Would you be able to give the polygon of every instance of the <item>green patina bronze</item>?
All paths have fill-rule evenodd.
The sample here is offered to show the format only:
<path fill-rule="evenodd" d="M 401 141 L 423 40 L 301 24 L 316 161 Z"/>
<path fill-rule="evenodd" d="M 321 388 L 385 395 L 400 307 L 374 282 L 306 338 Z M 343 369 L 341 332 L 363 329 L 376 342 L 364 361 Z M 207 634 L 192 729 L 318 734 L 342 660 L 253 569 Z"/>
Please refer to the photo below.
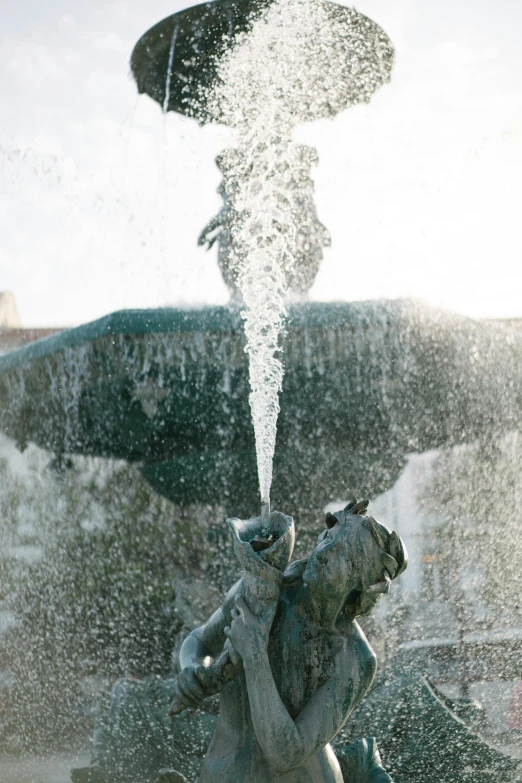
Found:
<path fill-rule="evenodd" d="M 139 92 L 147 94 L 166 111 L 174 111 L 197 119 L 200 123 L 223 122 L 216 106 L 211 107 L 206 99 L 212 93 L 217 77 L 217 68 L 223 54 L 230 49 L 236 36 L 249 31 L 253 22 L 266 12 L 274 0 L 214 0 L 181 11 L 166 18 L 154 26 L 142 36 L 131 54 L 131 68 Z M 336 102 L 325 103 L 319 108 L 314 96 L 302 95 L 295 123 L 334 115 L 340 110 L 356 103 L 368 101 L 375 90 L 389 80 L 394 58 L 393 46 L 385 32 L 373 21 L 354 10 L 332 2 L 324 2 L 323 7 L 337 34 L 335 41 L 330 40 L 330 46 L 345 46 L 346 72 L 341 83 L 335 87 L 343 93 Z M 364 67 L 354 67 L 354 56 L 359 62 L 364 62 Z"/>
<path fill-rule="evenodd" d="M 483 709 L 471 699 L 449 699 L 420 673 L 404 672 L 397 666 L 366 696 L 375 671 L 376 658 L 355 618 L 369 614 L 407 565 L 406 551 L 400 538 L 367 515 L 367 501 L 351 501 L 343 511 L 326 515 L 326 525 L 311 556 L 290 564 L 294 541 L 293 519 L 274 511 L 246 521 L 230 520 L 236 553 L 243 576 L 209 620 L 185 639 L 172 677 L 162 682 L 155 679 L 118 681 L 113 690 L 110 710 L 95 731 L 92 766 L 73 771 L 73 783 L 179 783 L 189 780 L 201 783 L 291 783 L 393 783 L 445 783 L 513 783 L 521 779 L 521 762 L 493 748 L 475 732 Z M 256 553 L 260 537 L 268 544 L 272 533 L 275 542 Z M 213 697 L 220 692 L 220 711 L 217 717 Z M 374 736 L 382 749 L 385 769 Z"/>
<path fill-rule="evenodd" d="M 291 307 L 283 343 L 285 370 L 275 463 L 273 501 L 316 513 L 331 497 L 344 497 L 353 490 L 372 496 L 392 486 L 402 470 L 407 453 L 484 438 L 492 438 L 521 424 L 522 335 L 515 330 L 447 314 L 414 302 L 398 301 L 359 303 L 302 304 Z M 248 370 L 240 312 L 219 307 L 190 310 L 123 311 L 31 345 L 0 358 L 0 430 L 22 445 L 33 442 L 60 455 L 80 453 L 140 462 L 144 476 L 162 494 L 177 503 L 212 502 L 239 516 L 258 502 L 254 441 L 248 401 Z"/>
<path fill-rule="evenodd" d="M 330 744 L 370 688 L 377 660 L 355 618 L 369 613 L 407 566 L 407 554 L 401 539 L 366 514 L 369 501 L 353 500 L 339 513 L 327 515 L 327 527 L 310 557 L 293 563 L 283 574 L 284 565 L 292 556 L 292 520 L 276 512 L 244 523 L 234 520 L 236 554 L 243 568 L 243 576 L 209 620 L 187 637 L 181 649 L 176 698 L 190 708 L 206 696 L 205 666 L 209 658 L 217 658 L 227 643 L 232 662 L 237 662 L 237 673 L 222 686 L 217 726 L 198 778 L 198 783 L 344 783 L 341 768 Z M 281 536 L 272 546 L 261 553 L 245 552 L 258 529 Z M 382 768 L 371 760 L 360 779 L 369 782 Z"/>
<path fill-rule="evenodd" d="M 407 554 L 401 539 L 367 515 L 368 501 L 351 500 L 343 511 L 328 515 L 317 545 L 309 557 L 289 565 L 295 541 L 293 519 L 278 512 L 264 513 L 247 521 L 230 520 L 236 555 L 242 568 L 242 578 L 233 586 L 223 603 L 206 623 L 189 634 L 180 649 L 178 677 L 167 686 L 175 697 L 172 712 L 179 716 L 187 708 L 191 717 L 208 697 L 220 692 L 220 707 L 215 729 L 197 777 L 198 783 L 388 783 L 392 782 L 383 768 L 374 740 L 362 740 L 338 751 L 339 761 L 330 744 L 370 688 L 375 672 L 376 657 L 355 618 L 370 613 L 407 565 Z M 112 742 L 123 747 L 122 760 L 134 749 L 122 737 L 133 737 L 139 724 L 162 743 L 164 719 L 155 707 L 147 710 L 150 686 L 137 702 L 132 693 L 137 686 L 124 682 L 116 686 L 113 707 L 114 719 L 108 730 L 121 738 L 107 736 L 90 768 L 75 771 L 74 782 L 119 783 L 125 779 L 151 781 L 150 772 L 144 774 L 117 764 L 109 751 Z M 179 780 L 179 772 L 163 770 L 157 780 Z M 260 538 L 272 543 L 261 551 L 255 551 Z M 136 721 L 141 701 L 146 713 L 138 725 Z M 127 710 L 130 722 L 121 722 Z M 157 745 L 151 750 L 160 758 Z"/>

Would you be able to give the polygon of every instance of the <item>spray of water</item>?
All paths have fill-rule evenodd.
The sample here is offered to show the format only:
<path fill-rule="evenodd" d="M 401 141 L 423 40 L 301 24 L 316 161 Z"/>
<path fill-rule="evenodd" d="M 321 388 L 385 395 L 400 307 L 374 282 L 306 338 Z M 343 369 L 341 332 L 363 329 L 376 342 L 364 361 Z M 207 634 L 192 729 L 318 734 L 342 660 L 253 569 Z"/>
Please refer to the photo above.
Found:
<path fill-rule="evenodd" d="M 224 185 L 234 216 L 229 244 L 229 259 L 243 303 L 243 314 L 249 360 L 250 400 L 255 436 L 260 491 L 262 502 L 269 502 L 283 372 L 280 341 L 284 322 L 288 275 L 296 255 L 296 214 L 298 210 L 299 187 L 291 187 L 298 179 L 302 165 L 298 146 L 291 140 L 292 112 L 286 101 L 288 85 L 288 69 L 295 64 L 294 42 L 288 47 L 283 31 L 293 29 L 288 14 L 290 6 L 275 4 L 254 24 L 250 33 L 235 40 L 228 53 L 221 61 L 218 72 L 220 83 L 210 99 L 228 124 L 238 128 L 239 147 L 224 153 L 219 163 L 224 175 Z"/>
<path fill-rule="evenodd" d="M 295 143 L 290 135 L 293 127 L 299 121 L 333 115 L 352 103 L 367 99 L 378 85 L 387 78 L 391 57 L 376 56 L 375 25 L 356 13 L 345 10 L 341 28 L 330 7 L 317 0 L 287 0 L 271 4 L 260 12 L 249 31 L 230 40 L 230 46 L 218 66 L 218 82 L 204 98 L 213 115 L 238 130 L 238 149 L 226 151 L 218 162 L 223 174 L 228 209 L 234 216 L 228 236 L 228 260 L 242 298 L 251 386 L 250 402 L 254 427 L 261 497 L 263 502 L 269 501 L 283 371 L 280 342 L 284 321 L 288 282 L 294 274 L 293 268 L 302 251 L 304 205 L 314 204 L 311 197 L 313 186 L 309 175 L 311 151 Z M 369 38 L 373 56 L 371 61 L 367 56 Z M 361 78 L 362 62 L 369 73 Z"/>
<path fill-rule="evenodd" d="M 169 51 L 169 58 L 168 65 L 165 88 L 165 96 L 163 106 L 163 112 L 165 113 L 168 111 L 171 94 L 172 74 L 173 65 L 176 46 L 179 29 L 179 25 L 176 23 L 172 36 Z"/>
<path fill-rule="evenodd" d="M 288 272 L 294 260 L 296 251 L 296 219 L 298 190 L 287 186 L 299 164 L 298 147 L 287 140 L 272 139 L 261 142 L 256 128 L 243 137 L 241 148 L 225 152 L 221 161 L 226 190 L 231 196 L 235 216 L 229 250 L 230 258 L 243 303 L 243 314 L 249 359 L 250 402 L 254 426 L 261 498 L 265 503 L 269 500 L 279 403 L 279 394 L 282 384 L 283 368 L 280 350 L 280 340 L 285 312 Z"/>

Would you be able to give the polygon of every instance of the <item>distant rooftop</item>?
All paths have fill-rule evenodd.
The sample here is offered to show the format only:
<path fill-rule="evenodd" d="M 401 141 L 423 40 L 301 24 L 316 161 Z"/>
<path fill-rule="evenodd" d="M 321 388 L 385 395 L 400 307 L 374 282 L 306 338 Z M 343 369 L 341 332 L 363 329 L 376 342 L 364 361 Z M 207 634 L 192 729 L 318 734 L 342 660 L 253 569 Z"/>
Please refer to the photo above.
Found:
<path fill-rule="evenodd" d="M 4 354 L 37 340 L 57 333 L 63 330 L 63 327 L 49 328 L 36 328 L 24 329 L 22 325 L 15 298 L 12 292 L 0 292 L 0 354 Z"/>

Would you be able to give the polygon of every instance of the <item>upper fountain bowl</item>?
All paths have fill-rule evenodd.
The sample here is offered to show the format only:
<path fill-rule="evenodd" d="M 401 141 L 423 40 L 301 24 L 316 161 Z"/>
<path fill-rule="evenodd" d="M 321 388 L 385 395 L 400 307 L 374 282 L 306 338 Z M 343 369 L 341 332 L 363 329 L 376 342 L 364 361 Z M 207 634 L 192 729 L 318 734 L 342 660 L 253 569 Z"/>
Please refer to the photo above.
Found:
<path fill-rule="evenodd" d="M 216 83 L 220 60 L 239 36 L 249 31 L 254 23 L 268 13 L 275 0 L 213 0 L 178 12 L 158 23 L 142 36 L 132 52 L 131 67 L 139 92 L 147 94 L 162 106 L 164 111 L 173 111 L 195 118 L 202 124 L 212 122 L 231 123 L 230 117 L 223 117 L 216 102 L 208 99 Z M 326 23 L 313 31 L 308 41 L 296 40 L 296 47 L 310 44 L 311 52 L 324 51 L 325 57 L 312 56 L 309 60 L 313 75 L 288 81 L 288 93 L 291 97 L 295 124 L 336 115 L 340 111 L 357 103 L 368 101 L 375 90 L 390 79 L 394 56 L 393 46 L 387 35 L 376 23 L 354 10 L 334 3 L 309 0 L 319 6 Z M 329 79 L 333 59 L 339 64 L 335 79 Z M 289 28 L 284 39 L 294 32 Z"/>

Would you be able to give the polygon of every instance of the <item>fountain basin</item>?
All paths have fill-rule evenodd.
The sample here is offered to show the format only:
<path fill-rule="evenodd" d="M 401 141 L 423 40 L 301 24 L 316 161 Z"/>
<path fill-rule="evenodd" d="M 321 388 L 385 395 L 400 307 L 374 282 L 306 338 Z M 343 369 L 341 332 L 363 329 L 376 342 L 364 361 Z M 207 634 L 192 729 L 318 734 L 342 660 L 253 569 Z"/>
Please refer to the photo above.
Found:
<path fill-rule="evenodd" d="M 272 496 L 278 507 L 320 509 L 327 501 L 357 493 L 376 495 L 393 485 L 402 470 L 407 454 L 479 439 L 491 440 L 521 425 L 522 334 L 515 329 L 444 313 L 416 301 L 397 300 L 355 303 L 303 303 L 291 306 L 283 343 L 285 367 Z M 0 358 L 0 430 L 23 447 L 30 441 L 59 455 L 82 454 L 124 459 L 140 464 L 144 476 L 162 494 L 179 504 L 198 502 L 226 505 L 228 512 L 239 516 L 258 504 L 254 440 L 248 402 L 248 369 L 241 318 L 238 310 L 216 307 L 197 310 L 168 309 L 123 311 L 21 348 Z"/>
<path fill-rule="evenodd" d="M 228 122 L 219 113 L 218 107 L 206 101 L 206 96 L 211 94 L 216 83 L 219 62 L 236 36 L 246 32 L 269 8 L 274 0 L 215 0 L 191 7 L 170 16 L 156 24 L 139 39 L 131 55 L 131 69 L 140 94 L 146 93 L 166 111 L 173 111 L 195 118 L 202 124 L 215 121 Z M 324 49 L 344 60 L 343 75 L 335 85 L 330 86 L 324 100 L 318 100 L 318 94 L 311 95 L 298 84 L 288 84 L 288 92 L 295 93 L 295 123 L 334 116 L 341 110 L 360 102 L 367 102 L 378 87 L 389 81 L 394 59 L 393 45 L 384 31 L 373 21 L 353 9 L 331 2 L 322 2 L 326 18 L 334 33 L 319 29 L 315 31 L 314 43 L 324 35 Z M 326 60 L 322 63 L 312 62 L 311 66 L 324 92 L 330 63 Z M 324 69 L 324 80 L 318 70 L 319 66 Z M 294 33 L 290 28 L 286 34 L 290 36 Z"/>

